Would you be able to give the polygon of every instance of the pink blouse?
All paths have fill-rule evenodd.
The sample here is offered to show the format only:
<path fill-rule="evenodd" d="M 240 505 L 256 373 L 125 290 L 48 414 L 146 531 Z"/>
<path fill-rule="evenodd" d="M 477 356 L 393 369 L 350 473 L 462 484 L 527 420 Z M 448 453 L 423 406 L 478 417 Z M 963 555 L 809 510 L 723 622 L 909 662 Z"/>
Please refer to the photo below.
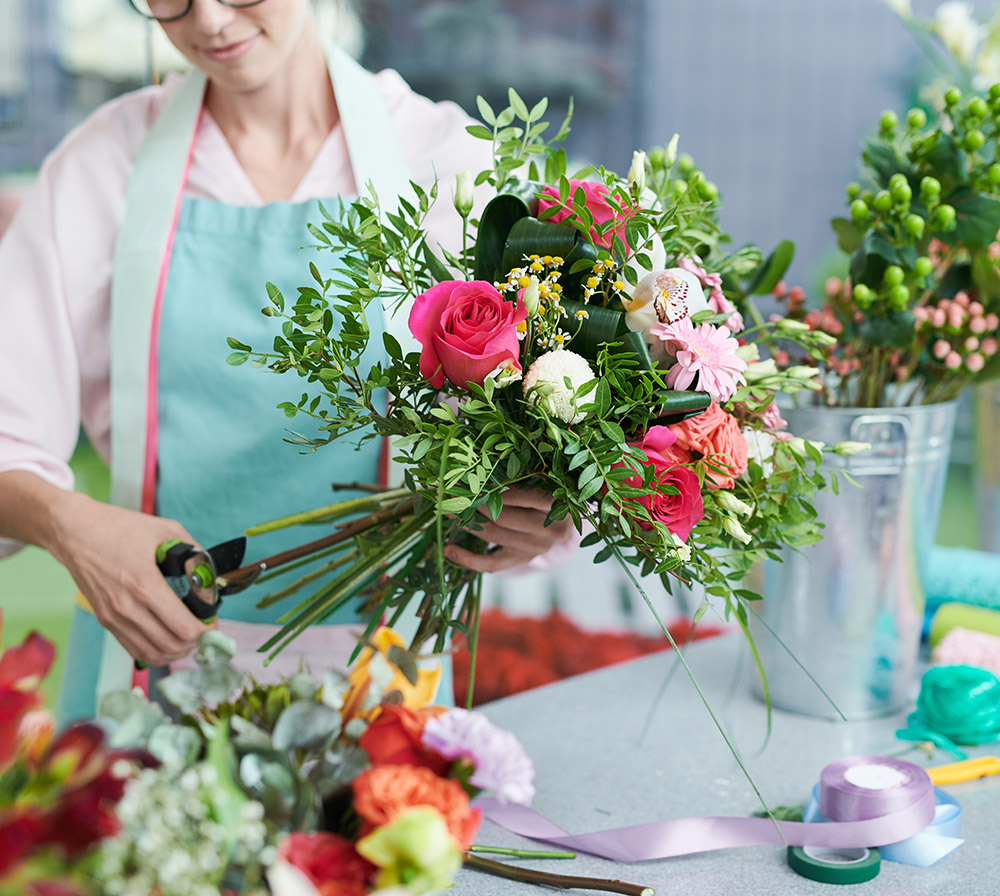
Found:
<path fill-rule="evenodd" d="M 132 165 L 152 120 L 180 80 L 174 77 L 161 86 L 145 88 L 108 102 L 70 133 L 46 160 L 0 245 L 0 471 L 26 469 L 61 487 L 73 488 L 73 477 L 67 462 L 76 444 L 81 423 L 100 456 L 108 461 L 110 446 L 109 342 L 111 273 L 115 242 Z M 388 69 L 375 76 L 401 137 L 413 180 L 429 187 L 436 175 L 440 184 L 440 199 L 428 218 L 432 246 L 458 247 L 461 223 L 451 204 L 455 173 L 465 169 L 475 172 L 491 165 L 490 145 L 465 133 L 470 120 L 456 104 L 433 102 L 414 93 L 396 72 Z M 264 204 L 213 118 L 205 111 L 196 135 L 186 194 L 236 205 Z M 312 198 L 357 195 L 342 128 L 335 126 L 290 199 L 295 204 Z M 0 538 L 0 557 L 13 552 L 20 544 Z"/>

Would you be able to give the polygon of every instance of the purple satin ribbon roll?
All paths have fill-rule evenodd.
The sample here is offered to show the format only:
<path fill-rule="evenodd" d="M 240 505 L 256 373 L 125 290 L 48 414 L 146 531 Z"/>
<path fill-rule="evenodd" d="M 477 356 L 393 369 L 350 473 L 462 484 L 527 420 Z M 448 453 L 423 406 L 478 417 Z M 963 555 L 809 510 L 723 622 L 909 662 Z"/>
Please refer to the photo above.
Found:
<path fill-rule="evenodd" d="M 817 823 L 775 821 L 765 818 L 731 817 L 690 817 L 573 835 L 532 809 L 487 798 L 476 801 L 488 820 L 518 835 L 621 862 L 645 861 L 719 849 L 759 845 L 783 845 L 840 848 L 870 847 L 899 842 L 920 832 L 934 820 L 936 810 L 934 789 L 927 772 L 915 765 L 893 757 L 855 756 L 833 762 L 824 769 L 820 781 L 820 809 L 830 822 Z"/>

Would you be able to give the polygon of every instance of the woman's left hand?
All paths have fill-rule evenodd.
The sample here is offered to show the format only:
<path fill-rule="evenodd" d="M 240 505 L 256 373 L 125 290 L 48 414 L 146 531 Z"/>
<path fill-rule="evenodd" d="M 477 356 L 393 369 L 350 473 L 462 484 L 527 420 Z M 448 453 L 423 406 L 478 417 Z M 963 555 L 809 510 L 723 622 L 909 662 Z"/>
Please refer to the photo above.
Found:
<path fill-rule="evenodd" d="M 447 559 L 458 565 L 480 572 L 496 572 L 525 564 L 546 553 L 558 543 L 568 538 L 573 528 L 569 518 L 545 526 L 544 522 L 552 504 L 552 496 L 538 488 L 512 488 L 504 493 L 502 510 L 496 520 L 492 520 L 485 505 L 479 509 L 485 518 L 480 528 L 474 532 L 476 536 L 496 547 L 486 554 L 477 554 L 453 544 L 446 546 L 444 552 Z"/>

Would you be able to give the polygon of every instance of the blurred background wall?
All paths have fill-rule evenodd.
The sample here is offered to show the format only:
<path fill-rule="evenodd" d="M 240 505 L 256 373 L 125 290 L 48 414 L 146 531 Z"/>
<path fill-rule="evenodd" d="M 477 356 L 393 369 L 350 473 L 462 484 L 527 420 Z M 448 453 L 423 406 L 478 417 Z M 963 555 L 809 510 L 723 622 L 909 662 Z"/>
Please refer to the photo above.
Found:
<path fill-rule="evenodd" d="M 789 279 L 815 289 L 835 263 L 828 220 L 844 211 L 844 186 L 853 177 L 861 140 L 887 108 L 905 110 L 928 75 L 925 58 L 894 12 L 881 0 L 316 0 L 324 28 L 353 48 L 370 68 L 396 67 L 417 90 L 437 99 L 453 99 L 474 113 L 477 93 L 502 106 L 509 84 L 530 101 L 549 95 L 555 121 L 573 96 L 577 110 L 567 148 L 574 159 L 625 171 L 635 148 L 662 145 L 674 134 L 724 194 L 723 224 L 738 244 L 750 240 L 767 248 L 787 236 L 799 246 Z M 160 34 L 151 34 L 124 0 L 0 0 L 0 231 L 39 162 L 69 129 L 102 102 L 149 81 L 151 50 L 161 70 L 181 64 Z M 508 589 L 506 601 L 573 600 L 581 580 L 565 573 Z M 606 610 L 595 611 L 598 625 L 629 603 L 613 572 L 584 573 L 588 591 L 606 594 Z M 36 562 L 28 551 L 0 566 L 0 602 L 7 608 L 20 592 L 24 565 Z M 938 0 L 912 0 L 915 13 L 930 16 Z M 976 0 L 972 4 L 981 15 L 994 11 L 997 3 Z M 70 587 L 53 572 L 53 589 Z M 941 532 L 961 531 L 947 521 Z"/>

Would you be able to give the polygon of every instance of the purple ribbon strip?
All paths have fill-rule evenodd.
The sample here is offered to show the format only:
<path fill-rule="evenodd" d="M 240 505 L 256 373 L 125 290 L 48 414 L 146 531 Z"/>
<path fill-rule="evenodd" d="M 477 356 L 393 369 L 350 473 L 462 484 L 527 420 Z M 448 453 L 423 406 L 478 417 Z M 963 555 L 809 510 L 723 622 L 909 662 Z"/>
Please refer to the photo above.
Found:
<path fill-rule="evenodd" d="M 652 860 L 718 849 L 760 845 L 783 845 L 841 848 L 869 847 L 895 843 L 916 835 L 934 821 L 936 809 L 934 789 L 927 773 L 918 766 L 893 757 L 855 756 L 832 763 L 823 770 L 820 781 L 820 804 L 829 821 L 821 823 L 791 822 L 749 817 L 698 817 L 682 818 L 574 835 L 530 808 L 483 797 L 476 802 L 488 820 L 518 835 L 621 862 Z M 875 786 L 854 783 L 875 768 Z M 880 770 L 890 783 L 884 785 L 877 780 Z"/>

